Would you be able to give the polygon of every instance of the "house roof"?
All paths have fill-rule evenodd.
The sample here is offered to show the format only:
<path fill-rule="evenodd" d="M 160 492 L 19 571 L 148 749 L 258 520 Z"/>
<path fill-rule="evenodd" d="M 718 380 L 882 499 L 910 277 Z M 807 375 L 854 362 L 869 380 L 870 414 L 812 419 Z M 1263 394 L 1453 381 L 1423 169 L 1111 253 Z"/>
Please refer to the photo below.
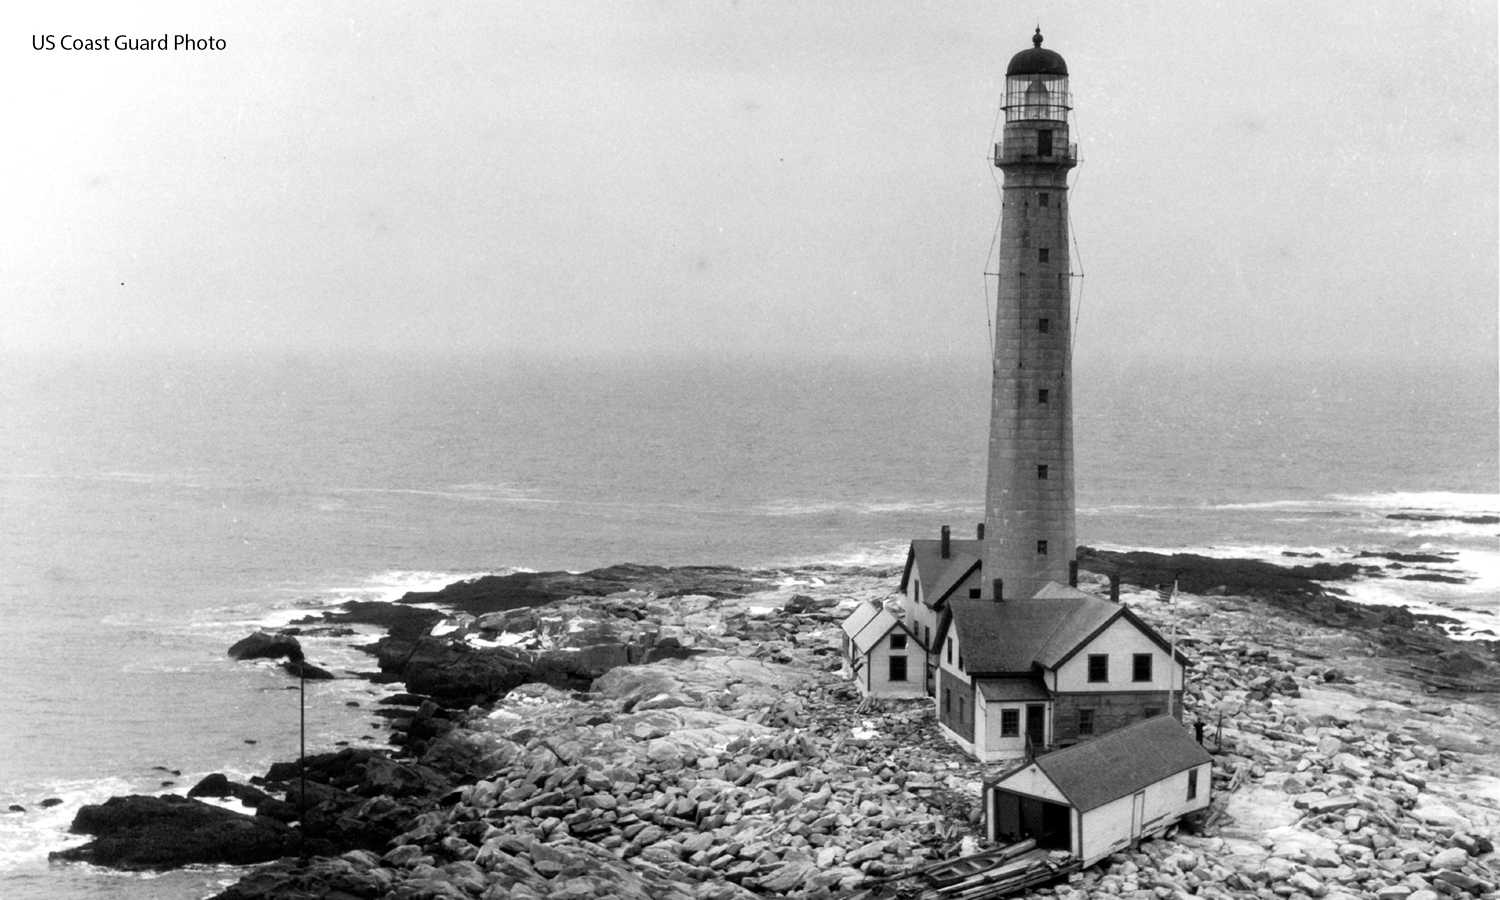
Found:
<path fill-rule="evenodd" d="M 1212 758 L 1172 716 L 1157 716 L 1121 728 L 1085 743 L 1038 757 L 1034 763 L 1079 812 L 1086 812 L 1186 770 L 1210 762 Z M 996 784 L 1003 784 L 1006 778 L 1001 778 Z"/>
<path fill-rule="evenodd" d="M 882 607 L 874 603 L 868 602 L 862 602 L 856 608 L 846 619 L 840 627 L 846 635 L 852 639 L 882 611 Z"/>
<path fill-rule="evenodd" d="M 1008 702 L 1041 701 L 1049 699 L 1051 694 L 1037 676 L 1019 678 L 985 679 L 977 680 L 977 689 L 987 702 Z"/>
<path fill-rule="evenodd" d="M 949 602 L 952 624 L 963 649 L 965 671 L 975 676 L 1030 673 L 1034 664 L 1057 669 L 1117 619 L 1124 618 L 1167 652 L 1171 645 L 1127 608 L 1060 585 L 1050 584 L 1038 593 L 1038 599 L 1005 601 L 954 599 Z"/>
<path fill-rule="evenodd" d="M 941 554 L 941 540 L 912 540 L 899 588 L 903 593 L 907 590 L 914 570 L 919 577 L 923 604 L 931 609 L 939 606 L 956 587 L 976 568 L 980 566 L 984 542 L 976 539 L 950 539 L 950 555 L 945 559 Z"/>
<path fill-rule="evenodd" d="M 904 626 L 890 611 L 872 604 L 862 604 L 845 622 L 842 627 L 851 639 L 859 655 L 867 654 L 886 635 L 895 628 L 906 630 Z M 873 610 L 873 615 L 866 615 L 862 612 L 866 609 Z M 850 628 L 861 622 L 856 628 Z"/>

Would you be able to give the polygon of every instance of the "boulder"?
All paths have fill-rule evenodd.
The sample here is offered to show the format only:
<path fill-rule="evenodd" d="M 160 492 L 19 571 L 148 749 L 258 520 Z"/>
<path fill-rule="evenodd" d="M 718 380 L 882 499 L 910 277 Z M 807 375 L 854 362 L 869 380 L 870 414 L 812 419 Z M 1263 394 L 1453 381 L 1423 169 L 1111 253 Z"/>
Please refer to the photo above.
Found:
<path fill-rule="evenodd" d="M 94 836 L 94 840 L 81 846 L 51 853 L 50 859 L 81 862 L 132 870 L 163 870 L 193 864 L 216 865 L 248 865 L 272 860 L 296 849 L 296 831 L 265 817 L 250 817 L 192 799 L 173 795 L 151 797 L 137 795 L 112 798 L 101 805 L 87 805 L 79 811 L 69 831 Z"/>
<path fill-rule="evenodd" d="M 303 653 L 298 639 L 288 634 L 261 632 L 255 632 L 232 645 L 228 651 L 228 655 L 237 660 L 264 658 L 276 659 L 281 658 L 300 659 Z"/>

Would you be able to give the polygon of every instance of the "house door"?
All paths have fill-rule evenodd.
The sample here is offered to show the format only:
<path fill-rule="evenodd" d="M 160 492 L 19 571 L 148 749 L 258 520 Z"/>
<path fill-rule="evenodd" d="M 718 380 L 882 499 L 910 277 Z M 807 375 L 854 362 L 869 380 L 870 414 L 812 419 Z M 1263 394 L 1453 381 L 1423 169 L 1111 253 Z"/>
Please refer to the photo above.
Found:
<path fill-rule="evenodd" d="M 1145 791 L 1135 793 L 1132 799 L 1132 813 L 1131 836 L 1133 842 L 1138 842 L 1141 838 L 1144 820 L 1144 803 Z"/>
<path fill-rule="evenodd" d="M 1033 748 L 1040 749 L 1045 746 L 1045 706 L 1041 704 L 1028 704 L 1026 708 L 1026 733 L 1028 742 Z"/>

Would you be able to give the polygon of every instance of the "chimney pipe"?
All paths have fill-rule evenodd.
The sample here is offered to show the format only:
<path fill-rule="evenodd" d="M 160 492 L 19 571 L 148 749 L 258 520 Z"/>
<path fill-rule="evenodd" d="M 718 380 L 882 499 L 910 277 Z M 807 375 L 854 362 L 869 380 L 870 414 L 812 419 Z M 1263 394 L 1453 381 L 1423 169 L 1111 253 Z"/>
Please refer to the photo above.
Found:
<path fill-rule="evenodd" d="M 1074 588 L 1078 588 L 1079 566 L 1077 559 L 1069 562 L 1069 585 Z"/>
<path fill-rule="evenodd" d="M 1120 577 L 1119 573 L 1110 573 L 1109 578 L 1109 598 L 1111 602 L 1120 603 Z"/>
<path fill-rule="evenodd" d="M 1003 601 L 1003 578 L 995 578 L 993 581 L 993 596 L 995 601 L 999 602 Z"/>
<path fill-rule="evenodd" d="M 945 559 L 949 558 L 951 553 L 951 544 L 950 527 L 946 525 L 941 527 L 941 557 Z"/>
<path fill-rule="evenodd" d="M 985 523 L 981 522 L 977 524 L 977 540 L 983 540 L 985 536 Z"/>

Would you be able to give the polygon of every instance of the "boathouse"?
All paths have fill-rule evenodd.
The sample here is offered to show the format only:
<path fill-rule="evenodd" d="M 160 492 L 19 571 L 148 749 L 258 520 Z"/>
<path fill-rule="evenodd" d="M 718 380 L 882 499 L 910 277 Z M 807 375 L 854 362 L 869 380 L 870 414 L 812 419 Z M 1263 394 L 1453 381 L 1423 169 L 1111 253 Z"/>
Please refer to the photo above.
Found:
<path fill-rule="evenodd" d="M 1211 757 L 1175 719 L 1163 716 L 1130 725 L 1090 742 L 1039 757 L 1023 767 L 985 785 L 983 794 L 987 836 L 993 842 L 1008 843 L 1034 836 L 1042 849 L 1067 850 L 1089 865 L 1141 839 L 1160 833 L 1189 813 L 1208 807 L 1211 799 Z"/>

